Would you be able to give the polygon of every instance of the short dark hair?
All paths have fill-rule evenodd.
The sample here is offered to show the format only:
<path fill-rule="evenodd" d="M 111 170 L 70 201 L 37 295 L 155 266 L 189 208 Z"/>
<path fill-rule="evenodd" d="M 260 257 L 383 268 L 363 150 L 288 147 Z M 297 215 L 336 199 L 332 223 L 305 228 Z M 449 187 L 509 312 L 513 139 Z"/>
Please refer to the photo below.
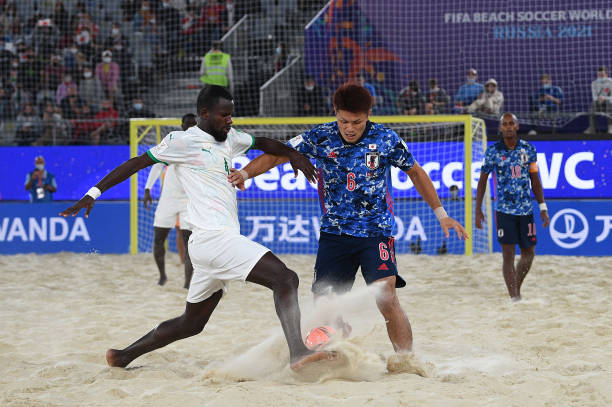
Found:
<path fill-rule="evenodd" d="M 182 118 L 182 123 L 183 123 L 189 119 L 191 119 L 190 118 L 195 120 L 196 119 L 196 115 L 192 113 L 186 113 Z"/>
<path fill-rule="evenodd" d="M 437 85 L 437 79 L 433 78 L 431 78 L 431 80 L 430 78 L 428 82 L 430 87 L 431 86 Z"/>
<path fill-rule="evenodd" d="M 598 72 L 601 71 L 608 73 L 608 68 L 604 66 L 600 66 L 598 69 Z"/>
<path fill-rule="evenodd" d="M 200 92 L 197 99 L 197 114 L 199 115 L 203 108 L 210 109 L 217 105 L 219 99 L 233 100 L 231 93 L 225 88 L 221 86 L 215 85 L 206 85 Z"/>
<path fill-rule="evenodd" d="M 332 101 L 336 110 L 345 110 L 354 113 L 369 113 L 373 104 L 373 100 L 372 96 L 367 89 L 360 85 L 353 83 L 347 83 L 340 86 L 334 93 Z"/>

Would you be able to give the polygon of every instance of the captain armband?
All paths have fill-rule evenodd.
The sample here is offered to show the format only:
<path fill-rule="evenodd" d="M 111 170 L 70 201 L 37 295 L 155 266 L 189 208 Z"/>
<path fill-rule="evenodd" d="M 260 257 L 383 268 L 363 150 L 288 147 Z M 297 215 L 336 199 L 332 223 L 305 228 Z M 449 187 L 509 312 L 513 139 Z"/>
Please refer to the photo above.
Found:
<path fill-rule="evenodd" d="M 529 165 L 529 172 L 532 173 L 536 173 L 540 170 L 538 170 L 537 162 L 531 162 Z"/>

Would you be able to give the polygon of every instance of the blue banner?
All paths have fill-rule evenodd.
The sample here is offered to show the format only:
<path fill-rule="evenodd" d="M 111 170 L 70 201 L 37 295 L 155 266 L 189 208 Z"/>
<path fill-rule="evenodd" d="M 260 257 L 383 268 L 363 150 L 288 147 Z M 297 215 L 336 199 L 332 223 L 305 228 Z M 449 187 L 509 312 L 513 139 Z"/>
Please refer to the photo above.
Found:
<path fill-rule="evenodd" d="M 114 203 L 104 202 L 97 202 L 88 219 L 83 217 L 83 210 L 80 216 L 64 218 L 57 214 L 72 204 L 64 202 L 41 204 L 30 204 L 6 203 L 0 204 L 0 254 L 33 253 L 39 254 L 46 253 L 54 253 L 62 251 L 96 253 L 127 253 L 129 249 L 129 206 L 127 202 Z"/>
<path fill-rule="evenodd" d="M 542 227 L 537 204 L 534 204 L 534 212 L 537 240 L 536 253 L 550 255 L 595 256 L 612 256 L 612 200 L 559 200 L 557 201 L 547 201 L 550 220 L 550 225 L 546 228 Z M 494 251 L 501 251 L 500 245 L 495 238 Z"/>
<path fill-rule="evenodd" d="M 55 175 L 59 191 L 53 195 L 55 200 L 77 200 L 111 170 L 128 158 L 128 146 L 70 147 L 0 147 L 0 173 L 18 175 L 4 178 L 0 186 L 0 200 L 27 200 L 29 196 L 24 187 L 26 173 L 32 170 L 34 157 L 41 154 L 47 159 L 47 169 Z M 538 160 L 545 198 L 612 198 L 612 184 L 608 169 L 612 167 L 612 143 L 608 140 L 596 141 L 532 141 L 538 152 Z M 440 197 L 448 198 L 450 185 L 458 185 L 462 197 L 464 187 L 463 164 L 463 144 L 459 142 L 406 143 L 419 163 L 429 174 Z M 295 179 L 291 167 L 287 163 L 246 182 L 246 191 L 238 193 L 239 198 L 248 199 L 305 199 L 317 198 L 316 186 L 309 184 L 301 174 Z M 391 171 L 394 198 L 420 198 L 406 174 L 396 169 Z M 129 182 L 126 181 L 104 193 L 104 200 L 129 200 Z M 247 156 L 237 158 L 233 164 L 240 169 L 262 152 L 250 151 Z M 472 187 L 476 188 L 482 162 L 472 162 Z M 159 197 L 159 181 L 151 190 L 154 197 Z M 145 168 L 139 178 L 143 184 L 149 170 Z M 138 194 L 142 198 L 143 188 L 142 184 Z"/>

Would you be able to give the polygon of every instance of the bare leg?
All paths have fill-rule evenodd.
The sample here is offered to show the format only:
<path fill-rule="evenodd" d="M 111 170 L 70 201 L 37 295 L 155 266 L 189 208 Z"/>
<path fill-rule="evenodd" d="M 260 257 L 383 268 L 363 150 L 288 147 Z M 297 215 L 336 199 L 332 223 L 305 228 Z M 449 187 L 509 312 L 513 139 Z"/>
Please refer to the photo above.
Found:
<path fill-rule="evenodd" d="M 520 289 L 524 280 L 526 276 L 530 270 L 535 254 L 535 246 L 532 246 L 528 248 L 520 248 L 521 256 L 518 263 L 516 267 L 518 278 L 518 292 L 520 298 Z"/>
<path fill-rule="evenodd" d="M 514 263 L 516 246 L 512 244 L 501 244 L 502 248 L 503 262 L 503 273 L 508 292 L 512 300 L 516 301 L 520 300 L 520 296 L 519 281 Z"/>
<path fill-rule="evenodd" d="M 290 361 L 292 364 L 315 352 L 307 349 L 301 337 L 301 318 L 298 300 L 297 292 L 299 281 L 297 274 L 286 267 L 284 263 L 271 252 L 267 252 L 255 266 L 246 280 L 272 289 L 276 311 L 280 321 L 285 337 L 289 347 L 290 357 Z"/>
<path fill-rule="evenodd" d="M 169 228 L 164 228 L 154 227 L 154 245 L 153 250 L 154 258 L 158 268 L 160 277 L 159 277 L 158 285 L 163 285 L 167 282 L 167 277 L 165 271 L 165 249 L 164 244 L 170 230 Z"/>
<path fill-rule="evenodd" d="M 192 232 L 188 230 L 181 230 L 181 234 L 184 247 L 184 256 L 185 262 L 184 266 L 185 278 L 184 288 L 188 289 L 189 287 L 193 272 L 193 266 L 189 256 L 188 245 L 189 238 Z"/>
<path fill-rule="evenodd" d="M 382 293 L 376 297 L 376 303 L 386 322 L 387 332 L 395 351 L 398 352 L 408 352 L 412 350 L 412 344 L 413 340 L 411 326 L 407 316 L 401 306 L 397 297 L 395 285 L 396 281 L 395 275 L 377 280 L 376 284 L 382 284 Z"/>
<path fill-rule="evenodd" d="M 125 367 L 135 359 L 144 354 L 160 348 L 180 339 L 183 339 L 201 333 L 222 296 L 222 290 L 216 292 L 210 297 L 199 303 L 186 303 L 186 308 L 184 313 L 179 317 L 165 321 L 160 324 L 154 329 L 123 350 L 109 349 L 106 354 L 107 363 L 111 366 L 116 367 Z"/>
<path fill-rule="evenodd" d="M 176 226 L 176 244 L 178 255 L 179 253 L 180 262 L 184 264 L 185 262 L 185 250 L 186 242 L 184 242 L 183 236 L 181 232 L 180 226 Z"/>

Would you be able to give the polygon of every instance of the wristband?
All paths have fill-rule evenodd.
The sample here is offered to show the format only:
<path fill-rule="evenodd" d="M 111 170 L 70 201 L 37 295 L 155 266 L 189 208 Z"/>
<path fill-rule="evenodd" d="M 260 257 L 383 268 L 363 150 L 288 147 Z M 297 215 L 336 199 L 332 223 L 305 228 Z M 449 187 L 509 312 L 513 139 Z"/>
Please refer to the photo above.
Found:
<path fill-rule="evenodd" d="M 89 189 L 85 195 L 89 196 L 94 200 L 96 200 L 101 194 L 101 193 L 100 189 L 96 187 L 93 187 Z"/>
<path fill-rule="evenodd" d="M 543 203 L 539 203 L 539 207 L 540 211 L 547 211 L 547 206 L 545 202 L 541 202 Z"/>
<path fill-rule="evenodd" d="M 242 176 L 243 177 L 243 181 L 245 181 L 249 179 L 250 178 L 248 172 L 246 170 L 242 169 L 238 171 Z"/>
<path fill-rule="evenodd" d="M 433 211 L 438 220 L 448 217 L 448 215 L 444 208 L 442 206 L 435 208 Z"/>

